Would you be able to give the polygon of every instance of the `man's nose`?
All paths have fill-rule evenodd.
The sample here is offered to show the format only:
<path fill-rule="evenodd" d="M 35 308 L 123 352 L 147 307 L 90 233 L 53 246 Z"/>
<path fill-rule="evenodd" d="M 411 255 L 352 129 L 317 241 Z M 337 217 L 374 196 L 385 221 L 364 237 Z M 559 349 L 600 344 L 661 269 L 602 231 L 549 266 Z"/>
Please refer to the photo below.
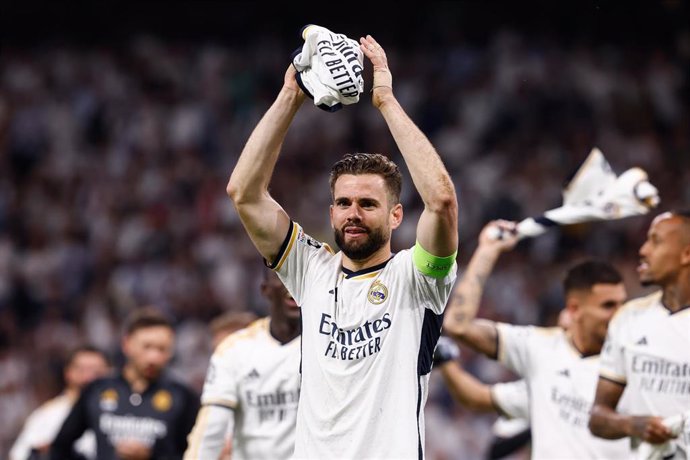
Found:
<path fill-rule="evenodd" d="M 358 205 L 354 204 L 349 208 L 347 216 L 348 220 L 353 221 L 360 221 L 361 219 L 361 209 Z"/>

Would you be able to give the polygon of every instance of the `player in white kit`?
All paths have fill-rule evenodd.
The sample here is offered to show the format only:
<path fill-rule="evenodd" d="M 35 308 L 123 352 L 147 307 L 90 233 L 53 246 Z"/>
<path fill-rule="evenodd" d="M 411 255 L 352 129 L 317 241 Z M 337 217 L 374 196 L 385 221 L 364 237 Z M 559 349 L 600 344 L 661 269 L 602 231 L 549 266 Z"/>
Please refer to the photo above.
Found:
<path fill-rule="evenodd" d="M 593 403 L 598 373 L 599 353 L 605 338 L 608 321 L 625 300 L 626 294 L 620 274 L 608 263 L 591 260 L 579 263 L 569 270 L 564 281 L 565 306 L 570 312 L 570 324 L 567 331 L 560 327 L 519 326 L 474 319 L 485 283 L 500 253 L 513 247 L 516 242 L 513 222 L 498 221 L 490 223 L 483 229 L 478 246 L 462 278 L 455 289 L 444 320 L 444 329 L 446 333 L 485 355 L 498 360 L 525 379 L 527 384 L 530 404 L 529 411 L 532 430 L 532 459 L 626 459 L 630 452 L 627 442 L 602 440 L 592 435 L 587 428 L 590 408 Z M 500 239 L 492 239 L 493 226 L 499 226 L 504 236 Z"/>
<path fill-rule="evenodd" d="M 109 359 L 103 351 L 88 345 L 84 345 L 77 348 L 71 352 L 67 359 L 63 372 L 65 387 L 61 394 L 43 404 L 30 414 L 9 453 L 9 460 L 29 460 L 35 458 L 43 458 L 65 419 L 77 400 L 80 392 L 88 383 L 111 372 Z M 85 459 L 96 459 L 96 439 L 93 431 L 89 430 L 75 444 L 75 450 Z"/>
<path fill-rule="evenodd" d="M 308 236 L 268 194 L 268 184 L 287 129 L 305 98 L 295 81 L 295 69 L 288 67 L 283 88 L 248 140 L 229 181 L 228 192 L 251 239 L 268 264 L 275 269 L 302 309 L 302 378 L 294 457 L 319 459 L 424 458 L 424 408 L 433 350 L 441 330 L 442 314 L 455 277 L 456 269 L 458 208 L 454 186 L 434 147 L 403 110 L 392 92 L 392 78 L 383 49 L 371 36 L 359 39 L 361 50 L 373 65 L 372 103 L 383 117 L 403 157 L 425 207 L 418 221 L 415 246 L 392 254 L 390 235 L 402 222 L 403 212 L 400 200 L 401 175 L 396 165 L 383 155 L 359 153 L 343 157 L 331 170 L 330 182 L 333 201 L 330 210 L 330 220 L 340 252 L 336 254 L 326 245 Z"/>
<path fill-rule="evenodd" d="M 218 459 L 224 447 L 228 427 L 232 425 L 232 458 L 254 460 L 280 460 L 289 458 L 293 454 L 295 422 L 299 398 L 300 332 L 301 326 L 299 308 L 275 273 L 269 271 L 262 284 L 262 293 L 270 303 L 270 316 L 256 320 L 247 327 L 231 334 L 220 343 L 212 356 L 201 398 L 202 406 L 193 429 L 189 436 L 184 459 Z"/>
<path fill-rule="evenodd" d="M 661 290 L 644 297 L 629 301 L 612 320 L 602 356 L 600 375 L 590 426 L 593 434 L 611 439 L 631 437 L 638 454 L 647 456 L 655 449 L 659 459 L 690 459 L 690 211 L 660 213 L 652 222 L 645 242 L 639 250 L 640 262 L 638 273 L 642 284 L 660 286 Z M 627 401 L 625 414 L 616 408 L 624 390 Z"/>

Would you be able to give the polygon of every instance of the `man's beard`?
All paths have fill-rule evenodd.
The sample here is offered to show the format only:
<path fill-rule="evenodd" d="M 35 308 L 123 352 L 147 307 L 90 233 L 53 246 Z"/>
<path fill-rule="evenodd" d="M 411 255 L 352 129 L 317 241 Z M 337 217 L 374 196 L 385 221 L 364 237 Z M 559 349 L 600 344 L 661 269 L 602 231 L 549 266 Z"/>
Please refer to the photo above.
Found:
<path fill-rule="evenodd" d="M 371 230 L 367 228 L 367 238 L 365 242 L 346 243 L 343 230 L 338 229 L 334 229 L 334 236 L 336 244 L 347 257 L 352 260 L 363 260 L 368 258 L 383 246 L 385 245 L 388 240 L 388 236 L 385 235 L 382 228 Z"/>

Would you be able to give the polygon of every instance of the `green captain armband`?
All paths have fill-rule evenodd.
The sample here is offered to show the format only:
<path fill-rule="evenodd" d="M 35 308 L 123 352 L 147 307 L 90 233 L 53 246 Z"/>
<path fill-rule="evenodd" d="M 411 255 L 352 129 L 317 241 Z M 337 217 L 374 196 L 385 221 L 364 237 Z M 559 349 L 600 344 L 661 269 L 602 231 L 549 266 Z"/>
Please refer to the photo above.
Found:
<path fill-rule="evenodd" d="M 417 241 L 413 249 L 413 260 L 415 265 L 420 272 L 428 276 L 435 278 L 440 278 L 444 277 L 450 272 L 457 255 L 457 251 L 450 256 L 442 257 L 435 256 L 426 251 Z"/>

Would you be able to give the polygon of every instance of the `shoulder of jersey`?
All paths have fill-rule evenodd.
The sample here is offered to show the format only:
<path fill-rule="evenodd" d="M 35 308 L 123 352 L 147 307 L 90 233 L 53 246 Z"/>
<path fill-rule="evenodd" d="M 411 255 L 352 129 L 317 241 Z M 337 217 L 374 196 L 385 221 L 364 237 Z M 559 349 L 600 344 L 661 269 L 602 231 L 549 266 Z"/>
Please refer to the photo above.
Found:
<path fill-rule="evenodd" d="M 660 290 L 647 295 L 629 300 L 618 310 L 614 316 L 615 317 L 633 316 L 643 312 L 656 304 L 660 301 L 663 292 Z"/>
<path fill-rule="evenodd" d="M 563 334 L 564 330 L 560 327 L 556 326 L 550 327 L 545 327 L 533 326 L 535 332 L 545 337 L 554 337 Z"/>
<path fill-rule="evenodd" d="M 59 406 L 65 404 L 72 405 L 68 398 L 64 393 L 62 393 L 42 403 L 39 407 L 35 409 L 34 413 L 38 413 L 48 411 L 50 411 Z"/>
<path fill-rule="evenodd" d="M 228 335 L 218 346 L 215 353 L 223 353 L 230 349 L 257 338 L 268 329 L 269 317 L 264 317 L 256 320 L 251 323 L 246 327 Z"/>

